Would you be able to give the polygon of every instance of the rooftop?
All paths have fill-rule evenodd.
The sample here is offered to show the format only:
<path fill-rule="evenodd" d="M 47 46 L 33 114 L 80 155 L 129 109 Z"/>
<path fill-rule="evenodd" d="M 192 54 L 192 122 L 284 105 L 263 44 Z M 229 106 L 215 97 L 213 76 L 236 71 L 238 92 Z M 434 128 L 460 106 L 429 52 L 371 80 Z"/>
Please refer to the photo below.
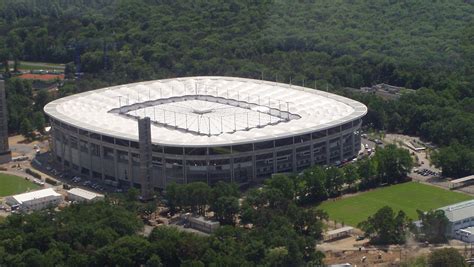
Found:
<path fill-rule="evenodd" d="M 68 192 L 68 194 L 72 194 L 83 198 L 88 200 L 92 200 L 98 197 L 99 198 L 105 197 L 101 194 L 98 194 L 90 191 L 79 188 L 73 188 L 66 192 Z"/>
<path fill-rule="evenodd" d="M 452 180 L 451 181 L 452 184 L 461 183 L 472 180 L 474 180 L 474 175 L 468 175 L 470 176 L 463 177 L 458 179 Z"/>
<path fill-rule="evenodd" d="M 367 111 L 366 106 L 358 102 L 341 96 L 303 87 L 267 81 L 240 78 L 204 76 L 168 79 L 128 84 L 81 93 L 56 100 L 46 105 L 45 112 L 50 116 L 60 121 L 91 132 L 104 133 L 114 137 L 136 141 L 138 137 L 137 118 L 150 117 L 151 121 L 152 141 L 156 144 L 182 146 L 213 146 L 237 144 L 269 140 L 322 130 L 362 117 Z"/>
<path fill-rule="evenodd" d="M 439 209 L 444 211 L 446 216 L 449 220 L 450 222 L 454 222 L 462 220 L 469 218 L 474 217 L 474 200 L 469 200 L 467 201 L 461 202 L 448 206 Z"/>
<path fill-rule="evenodd" d="M 336 229 L 328 231 L 327 231 L 326 235 L 329 236 L 340 234 L 346 232 L 348 232 L 354 230 L 354 228 L 349 226 L 344 226 L 346 227 L 343 227 Z"/>
<path fill-rule="evenodd" d="M 470 235 L 474 234 L 474 227 L 469 227 L 465 228 L 459 230 L 470 234 L 472 234 Z"/>
<path fill-rule="evenodd" d="M 38 199 L 47 197 L 52 196 L 62 196 L 56 192 L 51 188 L 46 188 L 48 189 L 45 189 L 29 192 L 16 195 L 12 196 L 20 205 L 24 202 L 30 201 L 34 199 Z"/>

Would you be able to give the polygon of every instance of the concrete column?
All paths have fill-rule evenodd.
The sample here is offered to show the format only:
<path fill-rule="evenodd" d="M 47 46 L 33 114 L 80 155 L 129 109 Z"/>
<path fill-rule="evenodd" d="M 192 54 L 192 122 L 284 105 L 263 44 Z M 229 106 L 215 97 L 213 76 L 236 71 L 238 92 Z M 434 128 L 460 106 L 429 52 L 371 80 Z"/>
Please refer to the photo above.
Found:
<path fill-rule="evenodd" d="M 186 184 L 188 183 L 187 174 L 187 163 L 185 150 L 183 147 L 183 165 L 182 163 L 183 169 L 183 175 L 184 183 Z"/>
<path fill-rule="evenodd" d="M 64 133 L 63 132 L 56 129 L 53 130 L 55 135 L 59 135 L 61 137 L 59 138 L 61 141 L 61 145 L 57 150 L 56 149 L 54 154 L 56 155 L 58 153 L 58 149 L 60 152 L 61 160 L 60 164 L 61 162 L 62 171 L 66 170 L 65 169 L 65 165 L 64 163 L 66 159 L 65 158 L 66 155 L 65 154 L 66 149 L 65 140 L 66 138 Z"/>
<path fill-rule="evenodd" d="M 65 136 L 65 137 L 68 141 L 68 147 L 67 145 L 68 153 L 69 169 L 74 171 L 72 168 L 72 163 L 73 165 L 72 158 L 73 158 L 72 155 L 71 139 L 70 136 L 71 138 L 71 133 L 69 132 L 63 136 Z"/>
<path fill-rule="evenodd" d="M 128 171 L 129 181 L 132 188 L 135 180 L 135 178 L 133 174 L 133 170 L 132 153 L 130 148 L 130 144 L 127 150 L 128 156 Z"/>
<path fill-rule="evenodd" d="M 88 153 L 90 161 L 89 176 L 91 178 L 93 178 L 93 162 L 91 148 L 91 144 L 90 140 L 87 140 L 87 143 Z"/>
<path fill-rule="evenodd" d="M 330 142 L 329 138 L 327 138 L 326 143 L 326 164 L 329 165 L 330 161 Z"/>
<path fill-rule="evenodd" d="M 352 155 L 355 155 L 357 158 L 358 154 L 358 151 L 359 149 L 356 150 L 355 145 L 355 135 L 353 131 L 351 135 L 352 143 Z"/>
<path fill-rule="evenodd" d="M 152 170 L 152 153 L 151 130 L 151 123 L 150 118 L 147 117 L 143 119 L 139 119 L 138 123 L 139 133 L 139 145 L 140 167 L 140 177 L 136 180 L 139 181 L 141 185 L 141 192 L 142 196 L 146 199 L 151 198 L 153 193 L 151 180 L 153 175 Z"/>
<path fill-rule="evenodd" d="M 78 172 L 82 177 L 82 171 L 81 173 L 82 168 L 81 163 L 81 157 L 82 159 L 81 154 L 82 154 L 81 149 L 81 142 L 78 134 L 76 132 L 75 136 L 77 141 L 77 149 L 76 149 L 78 152 L 78 164 L 79 168 Z"/>
<path fill-rule="evenodd" d="M 276 158 L 277 152 L 276 153 L 275 148 L 273 148 L 273 173 L 277 173 L 277 162 Z"/>
<path fill-rule="evenodd" d="M 343 159 L 343 136 L 341 132 L 341 136 L 339 138 L 339 145 L 340 155 L 339 160 L 342 161 Z"/>
<path fill-rule="evenodd" d="M 251 150 L 253 151 L 252 156 L 252 161 L 253 165 L 252 169 L 253 175 L 252 173 L 253 180 L 254 182 L 257 178 L 256 177 L 256 161 L 255 148 L 255 144 L 252 144 L 253 149 Z"/>
<path fill-rule="evenodd" d="M 101 170 L 101 176 L 102 180 L 105 180 L 104 163 L 104 148 L 102 140 L 100 140 L 99 143 L 99 154 Z M 102 139 L 102 136 L 99 138 Z"/>
<path fill-rule="evenodd" d="M 163 182 L 163 186 L 165 189 L 167 184 L 166 169 L 166 161 L 164 152 L 164 148 L 163 146 L 161 151 L 162 165 L 162 172 Z"/>
<path fill-rule="evenodd" d="M 0 163 L 6 163 L 11 161 L 11 152 L 9 148 L 8 137 L 8 114 L 5 89 L 4 81 L 0 79 Z"/>
<path fill-rule="evenodd" d="M 297 166 L 296 151 L 296 147 L 294 142 L 293 141 L 292 156 L 293 160 L 292 161 L 292 171 L 295 172 L 297 171 Z"/>
<path fill-rule="evenodd" d="M 209 186 L 209 173 L 210 169 L 209 166 L 210 162 L 209 161 L 209 148 L 206 148 L 206 171 L 207 183 Z"/>
<path fill-rule="evenodd" d="M 229 162 L 230 168 L 231 182 L 234 182 L 235 181 L 234 164 L 234 159 L 233 155 L 232 146 L 230 148 Z"/>
<path fill-rule="evenodd" d="M 119 182 L 120 179 L 118 171 L 118 154 L 117 150 L 114 145 L 112 148 L 113 149 L 114 157 L 113 162 L 114 160 L 114 173 L 116 181 Z"/>

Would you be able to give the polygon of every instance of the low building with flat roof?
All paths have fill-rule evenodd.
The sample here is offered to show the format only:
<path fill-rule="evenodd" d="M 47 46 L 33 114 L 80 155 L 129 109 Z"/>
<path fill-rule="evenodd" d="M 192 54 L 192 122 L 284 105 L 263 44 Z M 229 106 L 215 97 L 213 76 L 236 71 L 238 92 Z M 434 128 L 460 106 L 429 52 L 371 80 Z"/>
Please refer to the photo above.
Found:
<path fill-rule="evenodd" d="M 462 241 L 470 243 L 474 243 L 474 227 L 469 227 L 467 228 L 461 229 L 456 231 L 455 236 L 458 239 Z"/>
<path fill-rule="evenodd" d="M 347 237 L 351 235 L 354 229 L 355 228 L 348 226 L 346 226 L 344 227 L 328 231 L 324 234 L 324 240 L 331 240 L 340 238 Z"/>
<path fill-rule="evenodd" d="M 86 190 L 79 188 L 73 188 L 68 191 L 67 192 L 67 199 L 71 201 L 84 202 L 92 202 L 104 199 L 104 195 L 96 193 Z"/>
<path fill-rule="evenodd" d="M 59 205 L 62 200 L 62 196 L 56 192 L 52 188 L 44 189 L 25 193 L 12 196 L 6 198 L 6 203 L 11 206 L 20 205 L 20 210 L 25 211 L 31 211 L 40 210 L 51 207 L 55 207 Z"/>
<path fill-rule="evenodd" d="M 220 227 L 220 222 L 216 221 L 209 220 L 202 216 L 197 216 L 187 213 L 180 216 L 189 224 L 189 227 L 209 234 L 213 232 L 218 228 Z"/>
<path fill-rule="evenodd" d="M 440 208 L 439 210 L 443 210 L 445 214 L 449 221 L 449 225 L 446 232 L 448 236 L 452 237 L 457 238 L 457 234 L 456 233 L 458 230 L 474 226 L 474 200 L 470 200 L 461 202 L 448 206 Z"/>

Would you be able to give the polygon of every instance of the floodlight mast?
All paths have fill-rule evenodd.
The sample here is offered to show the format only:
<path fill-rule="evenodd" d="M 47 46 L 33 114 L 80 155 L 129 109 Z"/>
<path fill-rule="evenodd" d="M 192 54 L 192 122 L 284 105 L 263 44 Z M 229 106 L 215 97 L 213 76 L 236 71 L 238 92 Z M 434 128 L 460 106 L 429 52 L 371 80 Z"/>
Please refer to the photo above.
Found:
<path fill-rule="evenodd" d="M 290 109 L 289 104 L 290 106 L 290 102 L 286 102 L 287 104 L 287 121 L 291 120 L 290 119 Z"/>
<path fill-rule="evenodd" d="M 208 117 L 208 124 L 209 134 L 208 134 L 210 137 L 211 133 L 211 126 L 210 117 Z"/>
<path fill-rule="evenodd" d="M 121 105 L 121 97 L 123 96 L 119 95 L 118 97 L 119 101 L 119 106 L 121 112 L 122 103 Z"/>
<path fill-rule="evenodd" d="M 174 112 L 174 120 L 175 128 L 177 128 L 177 121 L 176 117 L 176 113 L 174 110 L 173 114 Z"/>
<path fill-rule="evenodd" d="M 221 135 L 223 132 L 223 116 L 220 117 L 221 131 Z"/>
<path fill-rule="evenodd" d="M 198 133 L 200 133 L 200 122 L 199 115 L 197 115 L 197 119 Z"/>

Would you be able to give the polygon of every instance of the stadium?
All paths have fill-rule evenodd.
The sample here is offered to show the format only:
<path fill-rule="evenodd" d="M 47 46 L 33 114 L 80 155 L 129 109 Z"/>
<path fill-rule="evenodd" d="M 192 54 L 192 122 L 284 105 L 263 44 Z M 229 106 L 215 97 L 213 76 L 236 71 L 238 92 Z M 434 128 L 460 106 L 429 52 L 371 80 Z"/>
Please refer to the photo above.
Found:
<path fill-rule="evenodd" d="M 360 135 L 361 119 L 367 112 L 366 106 L 356 101 L 330 93 L 303 87 L 267 81 L 230 77 L 209 77 L 205 76 L 158 80 L 122 85 L 90 91 L 58 99 L 46 105 L 44 109 L 50 120 L 52 128 L 52 153 L 56 161 L 65 169 L 82 176 L 96 179 L 125 188 L 132 187 L 141 188 L 143 184 L 140 178 L 140 160 L 138 120 L 145 117 L 150 118 L 152 179 L 150 185 L 155 191 L 164 188 L 171 182 L 182 183 L 201 181 L 211 184 L 221 181 L 233 181 L 241 185 L 266 178 L 275 173 L 298 172 L 314 164 L 322 165 L 339 164 L 356 156 L 360 148 Z"/>

